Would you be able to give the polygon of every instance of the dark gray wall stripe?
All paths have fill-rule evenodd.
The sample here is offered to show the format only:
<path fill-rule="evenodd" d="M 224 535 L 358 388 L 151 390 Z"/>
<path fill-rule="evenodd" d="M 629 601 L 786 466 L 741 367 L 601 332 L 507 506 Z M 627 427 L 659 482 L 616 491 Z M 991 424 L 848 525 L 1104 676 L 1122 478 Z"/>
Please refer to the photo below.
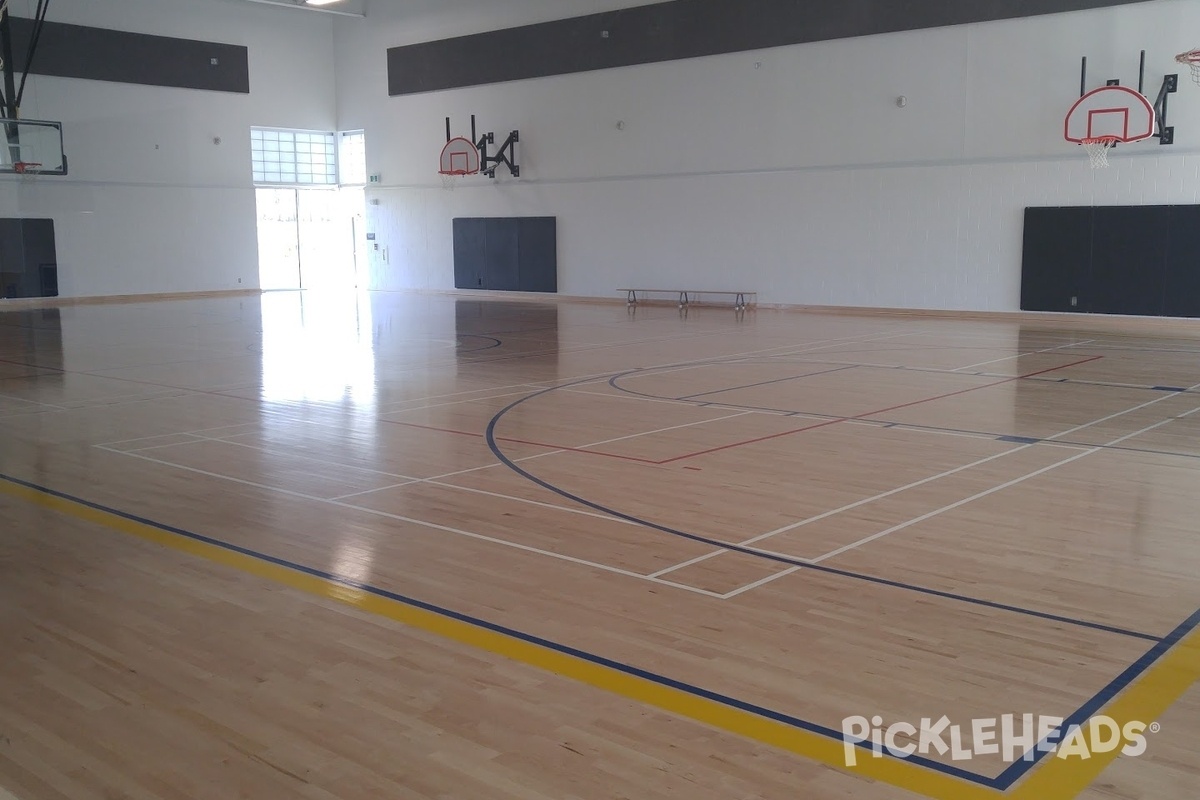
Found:
<path fill-rule="evenodd" d="M 802 43 L 1115 6 L 1152 0 L 821 0 L 676 0 L 670 2 L 394 48 L 388 50 L 389 92 L 392 96 L 758 49 Z"/>
<path fill-rule="evenodd" d="M 32 73 L 49 76 L 239 93 L 249 93 L 248 48 L 241 46 L 182 39 L 51 22 L 47 22 L 33 64 Z M 13 17 L 12 21 L 17 68 L 24 65 L 33 25 L 32 20 Z M 217 66 L 210 63 L 213 57 L 218 60 Z"/>

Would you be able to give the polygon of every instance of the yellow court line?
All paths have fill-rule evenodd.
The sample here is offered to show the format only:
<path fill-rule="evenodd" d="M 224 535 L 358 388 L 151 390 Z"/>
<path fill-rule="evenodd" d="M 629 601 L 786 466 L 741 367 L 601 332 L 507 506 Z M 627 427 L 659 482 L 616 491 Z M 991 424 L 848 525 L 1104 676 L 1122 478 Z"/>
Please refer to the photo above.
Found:
<path fill-rule="evenodd" d="M 542 645 L 361 590 L 260 558 L 199 540 L 75 500 L 22 485 L 0 476 L 0 492 L 22 500 L 323 598 L 327 598 L 484 651 L 554 673 L 618 695 L 780 749 L 857 776 L 904 789 L 935 800 L 996 800 L 1010 796 L 1022 800 L 1069 800 L 1089 785 L 1116 754 L 1095 757 L 1087 762 L 1051 758 L 1013 791 L 1007 794 L 896 758 L 876 759 L 861 751 L 856 767 L 845 767 L 843 745 L 839 741 Z M 1200 676 L 1200 636 L 1198 631 L 1181 643 L 1104 712 L 1119 720 L 1157 718 Z"/>
<path fill-rule="evenodd" d="M 1116 721 L 1122 728 L 1129 722 L 1155 723 L 1200 677 L 1200 628 L 1185 637 L 1100 712 Z M 1007 794 L 1016 800 L 1071 800 L 1091 785 L 1120 754 L 1119 749 L 1111 752 L 1093 754 L 1090 759 L 1047 757 L 1047 762 Z M 1148 748 L 1153 749 L 1155 734 L 1147 733 Z"/>

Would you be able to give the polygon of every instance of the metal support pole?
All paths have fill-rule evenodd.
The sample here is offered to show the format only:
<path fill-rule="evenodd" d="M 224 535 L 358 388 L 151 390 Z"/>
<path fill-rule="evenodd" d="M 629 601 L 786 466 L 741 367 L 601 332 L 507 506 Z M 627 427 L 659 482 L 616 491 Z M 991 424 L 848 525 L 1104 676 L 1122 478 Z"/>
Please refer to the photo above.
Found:
<path fill-rule="evenodd" d="M 0 16 L 0 55 L 3 59 L 4 97 L 5 101 L 3 115 L 11 119 L 15 119 L 19 117 L 17 104 L 15 74 L 15 64 L 12 41 L 11 21 L 7 5 Z"/>

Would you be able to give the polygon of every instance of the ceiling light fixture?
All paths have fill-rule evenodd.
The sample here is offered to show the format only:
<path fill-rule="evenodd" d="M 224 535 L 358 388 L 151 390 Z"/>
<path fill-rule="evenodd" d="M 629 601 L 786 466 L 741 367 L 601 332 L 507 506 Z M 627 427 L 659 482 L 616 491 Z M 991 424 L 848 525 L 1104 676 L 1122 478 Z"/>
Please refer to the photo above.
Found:
<path fill-rule="evenodd" d="M 285 7 L 324 13 L 362 18 L 366 15 L 363 9 L 364 3 L 360 0 L 354 3 L 350 0 L 247 0 L 248 2 Z"/>

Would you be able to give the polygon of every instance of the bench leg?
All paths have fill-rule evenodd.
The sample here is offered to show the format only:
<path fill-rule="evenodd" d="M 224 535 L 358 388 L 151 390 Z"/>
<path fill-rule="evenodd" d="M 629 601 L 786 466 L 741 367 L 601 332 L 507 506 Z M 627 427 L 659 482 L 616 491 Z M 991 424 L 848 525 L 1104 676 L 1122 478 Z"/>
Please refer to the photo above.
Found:
<path fill-rule="evenodd" d="M 636 291 L 630 289 L 627 293 L 627 305 L 636 305 L 637 301 L 636 295 Z"/>
<path fill-rule="evenodd" d="M 684 308 L 688 307 L 689 303 L 688 292 L 681 292 L 680 295 L 679 307 Z"/>

